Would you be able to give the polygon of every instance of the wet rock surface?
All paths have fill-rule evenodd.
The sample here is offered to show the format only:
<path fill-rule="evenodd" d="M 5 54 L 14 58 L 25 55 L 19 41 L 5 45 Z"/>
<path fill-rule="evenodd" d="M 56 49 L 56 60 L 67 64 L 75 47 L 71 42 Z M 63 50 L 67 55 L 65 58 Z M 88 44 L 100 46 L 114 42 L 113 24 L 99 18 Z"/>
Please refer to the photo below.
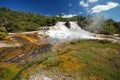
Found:
<path fill-rule="evenodd" d="M 33 33 L 25 34 L 15 33 L 17 34 L 13 34 L 9 36 L 11 37 L 7 40 L 0 41 L 0 62 L 10 62 L 10 63 L 12 62 L 17 63 L 25 61 L 29 59 L 29 60 L 36 56 L 40 54 L 46 53 L 51 49 L 52 45 L 46 42 L 42 42 L 48 37 L 45 35 L 40 34 L 38 35 L 37 33 Z M 19 45 L 19 46 L 17 45 L 18 43 Z"/>
<path fill-rule="evenodd" d="M 24 61 L 28 59 L 30 58 L 28 57 L 34 57 L 40 54 L 47 53 L 49 50 L 50 52 L 50 50 L 52 46 L 51 44 L 44 44 L 40 45 L 33 45 L 31 46 L 30 44 L 29 48 L 28 46 L 21 47 L 11 48 L 4 48 L 0 50 L 0 61 L 7 62 L 15 62 L 16 63 Z M 24 48 L 27 47 L 28 47 L 28 48 Z"/>

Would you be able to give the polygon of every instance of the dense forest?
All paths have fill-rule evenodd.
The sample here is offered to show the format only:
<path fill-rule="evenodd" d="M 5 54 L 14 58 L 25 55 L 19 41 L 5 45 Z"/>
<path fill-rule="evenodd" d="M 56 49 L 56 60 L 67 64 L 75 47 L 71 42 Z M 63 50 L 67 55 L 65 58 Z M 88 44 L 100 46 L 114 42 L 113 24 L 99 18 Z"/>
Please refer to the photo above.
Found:
<path fill-rule="evenodd" d="M 89 27 L 89 25 L 95 20 L 92 20 L 91 16 L 88 15 L 87 17 L 79 16 L 75 16 L 71 18 L 62 18 L 62 16 L 63 15 L 59 14 L 59 17 L 53 16 L 44 16 L 39 14 L 35 14 L 27 12 L 18 11 L 14 11 L 4 7 L 0 8 L 0 39 L 4 39 L 6 35 L 10 32 L 17 32 L 32 31 L 39 30 L 40 27 L 48 26 L 52 26 L 56 24 L 57 21 L 65 21 L 66 23 L 66 25 L 69 29 L 70 27 L 69 21 L 77 21 L 79 26 L 81 26 L 83 29 L 90 30 L 86 28 L 86 26 Z M 120 22 L 117 22 L 111 19 L 109 19 L 105 21 L 104 24 L 101 25 L 102 29 L 99 33 L 108 34 L 120 34 Z M 93 31 L 89 30 L 92 32 L 95 32 Z"/>

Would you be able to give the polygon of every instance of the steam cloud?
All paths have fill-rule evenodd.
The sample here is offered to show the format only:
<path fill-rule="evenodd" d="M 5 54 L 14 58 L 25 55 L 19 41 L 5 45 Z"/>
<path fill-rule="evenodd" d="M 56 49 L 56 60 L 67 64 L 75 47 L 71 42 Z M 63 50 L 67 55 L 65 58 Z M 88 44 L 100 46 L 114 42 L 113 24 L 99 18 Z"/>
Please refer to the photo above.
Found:
<path fill-rule="evenodd" d="M 85 29 L 91 32 L 96 33 L 100 33 L 103 29 L 103 27 L 102 27 L 105 23 L 106 20 L 105 19 L 103 15 L 97 15 L 93 17 L 88 17 L 87 20 L 87 22 L 91 22 L 87 27 L 86 25 Z"/>

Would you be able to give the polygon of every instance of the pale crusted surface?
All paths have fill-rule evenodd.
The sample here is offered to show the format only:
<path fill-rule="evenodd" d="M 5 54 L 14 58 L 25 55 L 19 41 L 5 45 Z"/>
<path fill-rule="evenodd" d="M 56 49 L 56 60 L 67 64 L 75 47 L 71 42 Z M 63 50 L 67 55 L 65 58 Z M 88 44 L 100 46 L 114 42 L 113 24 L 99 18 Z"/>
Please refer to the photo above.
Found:
<path fill-rule="evenodd" d="M 77 22 L 70 22 L 71 28 L 68 29 L 65 25 L 65 22 L 59 22 L 54 26 L 52 27 L 54 28 L 52 28 L 46 32 L 46 34 L 53 38 L 64 40 L 65 38 L 65 40 L 68 39 L 66 40 L 80 39 L 95 39 L 97 38 L 93 36 L 93 34 L 80 28 L 77 24 Z"/>
<path fill-rule="evenodd" d="M 20 46 L 20 44 L 19 43 L 13 44 L 12 44 L 0 43 L 0 48 L 3 47 L 11 47 Z"/>

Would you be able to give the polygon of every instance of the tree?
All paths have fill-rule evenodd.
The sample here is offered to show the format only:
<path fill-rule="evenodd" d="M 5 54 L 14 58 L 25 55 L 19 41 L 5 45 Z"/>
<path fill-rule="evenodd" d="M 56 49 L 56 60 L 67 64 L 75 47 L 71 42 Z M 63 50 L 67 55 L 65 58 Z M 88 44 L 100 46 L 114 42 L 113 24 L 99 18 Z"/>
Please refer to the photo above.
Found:
<path fill-rule="evenodd" d="M 59 13 L 59 17 L 62 18 L 62 13 Z"/>
<path fill-rule="evenodd" d="M 62 21 L 62 13 L 59 13 L 59 21 Z"/>
<path fill-rule="evenodd" d="M 57 20 L 53 18 L 52 21 L 52 26 L 54 26 L 57 22 Z"/>
<path fill-rule="evenodd" d="M 114 22 L 113 24 L 114 26 L 117 30 L 117 32 L 115 33 L 120 34 L 120 22 Z"/>
<path fill-rule="evenodd" d="M 52 26 L 51 21 L 51 19 L 49 18 L 47 19 L 46 20 L 47 26 Z"/>
<path fill-rule="evenodd" d="M 69 20 L 68 22 L 67 20 L 65 24 L 67 28 L 70 28 L 70 25 Z"/>
<path fill-rule="evenodd" d="M 0 27 L 0 39 L 5 39 L 5 38 L 8 34 L 5 28 L 4 27 Z"/>
<path fill-rule="evenodd" d="M 103 29 L 102 33 L 107 34 L 115 34 L 117 30 L 113 25 L 107 25 L 103 27 Z"/>
<path fill-rule="evenodd" d="M 101 32 L 101 33 L 108 34 L 113 34 L 120 33 L 120 27 L 119 23 L 114 21 L 115 20 L 109 19 L 105 22 L 105 26 L 104 24 L 103 29 Z"/>
<path fill-rule="evenodd" d="M 8 23 L 5 27 L 8 32 L 22 32 L 23 30 L 22 25 L 18 23 L 14 22 L 9 22 L 11 23 Z"/>

